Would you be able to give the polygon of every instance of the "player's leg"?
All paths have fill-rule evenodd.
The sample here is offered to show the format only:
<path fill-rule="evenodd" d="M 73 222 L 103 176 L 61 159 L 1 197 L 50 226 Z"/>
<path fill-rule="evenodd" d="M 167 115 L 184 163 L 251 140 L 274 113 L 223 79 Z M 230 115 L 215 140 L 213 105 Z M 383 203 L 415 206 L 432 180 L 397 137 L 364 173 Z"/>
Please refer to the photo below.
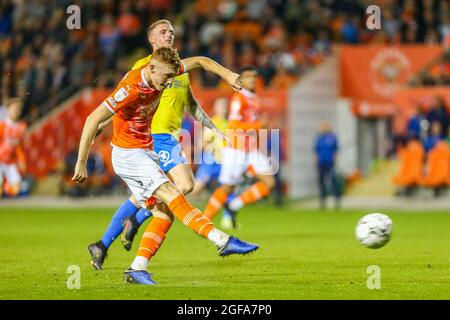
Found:
<path fill-rule="evenodd" d="M 340 189 L 338 177 L 336 171 L 334 167 L 333 166 L 330 170 L 330 175 L 331 185 L 333 192 L 335 200 L 335 209 L 339 210 L 340 208 L 340 203 L 341 191 Z"/>
<path fill-rule="evenodd" d="M 233 148 L 225 147 L 222 152 L 222 161 L 219 178 L 220 187 L 217 188 L 212 194 L 204 211 L 204 212 L 211 220 L 225 204 L 227 202 L 228 196 L 234 189 L 234 188 L 241 180 L 247 166 L 244 152 Z"/>
<path fill-rule="evenodd" d="M 156 197 L 164 201 L 168 206 L 169 211 L 159 208 L 161 210 L 153 210 L 154 217 L 143 236 L 138 252 L 130 268 L 124 272 L 124 278 L 128 283 L 150 284 L 157 284 L 146 270 L 150 260 L 161 246 L 172 223 L 174 215 L 186 225 L 197 233 L 211 241 L 215 244 L 219 251 L 219 255 L 224 256 L 232 254 L 246 254 L 256 250 L 260 246 L 239 240 L 215 228 L 208 218 L 197 209 L 193 207 L 171 182 L 166 182 L 161 185 L 153 192 Z M 156 176 L 155 181 L 160 181 Z"/>
<path fill-rule="evenodd" d="M 176 139 L 171 134 L 153 134 L 154 144 L 154 152 L 159 155 L 160 167 L 174 182 L 179 190 L 185 194 L 191 192 L 194 186 L 194 177 L 191 169 L 180 145 Z M 143 222 L 153 214 L 144 208 L 143 208 L 136 213 L 136 215 L 128 217 L 124 222 L 124 228 L 121 237 L 121 241 L 126 250 L 130 250 L 135 236 Z"/>
<path fill-rule="evenodd" d="M 221 165 L 215 162 L 211 163 L 202 163 L 198 168 L 195 174 L 195 182 L 194 189 L 191 194 L 197 194 L 201 192 L 208 184 L 214 181 L 218 181 L 221 169 Z"/>
<path fill-rule="evenodd" d="M 169 176 L 180 191 L 184 194 L 188 194 L 193 190 L 195 182 L 193 173 L 191 168 L 180 144 L 171 134 L 153 134 L 154 144 L 154 150 L 159 157 L 161 169 Z"/>
<path fill-rule="evenodd" d="M 169 181 L 169 180 L 159 167 L 159 159 L 156 153 L 148 150 L 138 149 L 122 149 L 114 147 L 112 153 L 112 162 L 115 173 L 123 179 L 132 193 L 140 207 L 147 207 L 148 200 L 152 198 L 153 191 L 162 184 Z M 161 234 L 161 229 L 164 234 L 168 225 L 163 222 L 158 224 L 159 219 L 155 219 L 155 223 L 149 225 L 150 231 L 156 234 Z M 151 279 L 150 275 L 146 273 L 138 273 L 132 277 L 139 278 L 142 283 L 154 283 Z M 125 275 L 128 277 L 131 275 Z"/>
<path fill-rule="evenodd" d="M 155 255 L 165 239 L 174 219 L 173 215 L 164 203 L 160 203 L 152 209 L 153 214 L 153 218 L 146 228 L 140 242 L 138 250 L 135 258 L 129 269 L 124 273 L 124 277 L 127 282 L 134 283 L 141 283 L 139 280 L 134 277 L 145 277 L 145 273 L 135 271 L 142 271 L 146 272 L 149 262 L 154 255 Z"/>
<path fill-rule="evenodd" d="M 263 198 L 267 197 L 270 193 L 275 184 L 275 180 L 273 174 L 269 159 L 265 155 L 258 151 L 254 151 L 249 153 L 249 163 L 253 168 L 256 174 L 257 182 L 252 185 L 242 192 L 239 196 L 235 198 L 229 203 L 229 207 L 232 211 L 236 211 L 240 210 L 244 206 L 256 202 Z"/>
<path fill-rule="evenodd" d="M 229 209 L 229 204 L 232 200 L 238 196 L 238 194 L 235 190 L 230 192 L 228 196 L 225 204 L 223 209 L 221 221 L 221 227 L 224 229 L 236 229 L 237 227 L 236 214 L 237 213 Z"/>
<path fill-rule="evenodd" d="M 327 190 L 326 183 L 326 169 L 322 166 L 318 165 L 318 175 L 320 195 L 320 209 L 322 210 L 326 209 L 326 188 Z"/>
<path fill-rule="evenodd" d="M 216 228 L 214 226 L 210 219 L 198 209 L 192 206 L 182 194 L 177 189 L 172 183 L 163 183 L 155 192 L 155 196 L 168 205 L 169 209 L 174 215 L 178 219 L 185 225 L 203 237 L 214 243 L 218 249 L 221 256 L 225 256 L 231 254 L 245 254 L 255 250 L 259 247 L 253 244 L 247 243 L 231 236 Z"/>
<path fill-rule="evenodd" d="M 167 176 L 171 179 L 179 191 L 185 195 L 190 193 L 194 189 L 195 181 L 193 173 L 190 165 L 185 163 L 176 165 L 167 172 Z"/>
<path fill-rule="evenodd" d="M 20 190 L 21 181 L 22 179 L 16 164 L 6 164 L 5 169 L 4 168 L 6 181 L 8 182 L 8 187 L 7 194 L 11 196 L 15 196 L 19 194 Z"/>
<path fill-rule="evenodd" d="M 198 168 L 195 174 L 195 180 L 194 187 L 192 191 L 192 195 L 198 195 L 206 186 L 211 179 L 211 176 L 209 172 L 209 165 L 204 163 L 198 167 Z"/>
<path fill-rule="evenodd" d="M 88 250 L 91 256 L 91 263 L 96 270 L 101 270 L 109 248 L 113 242 L 122 231 L 123 229 L 123 221 L 128 217 L 135 214 L 139 210 L 139 206 L 137 202 L 133 196 L 132 196 L 121 204 L 115 212 L 107 229 L 101 239 L 98 241 L 89 245 Z"/>

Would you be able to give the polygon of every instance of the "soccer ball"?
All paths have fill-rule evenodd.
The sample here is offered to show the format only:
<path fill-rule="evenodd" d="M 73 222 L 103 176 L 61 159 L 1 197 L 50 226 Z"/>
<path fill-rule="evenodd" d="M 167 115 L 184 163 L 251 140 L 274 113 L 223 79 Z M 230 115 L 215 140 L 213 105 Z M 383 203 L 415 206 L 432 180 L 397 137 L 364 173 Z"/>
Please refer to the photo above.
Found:
<path fill-rule="evenodd" d="M 356 226 L 356 237 L 361 244 L 362 245 L 369 248 L 380 248 L 384 246 L 390 239 L 392 234 L 392 230 L 393 224 L 391 219 L 387 215 L 380 213 L 373 213 L 365 216 L 361 218 L 358 222 Z"/>

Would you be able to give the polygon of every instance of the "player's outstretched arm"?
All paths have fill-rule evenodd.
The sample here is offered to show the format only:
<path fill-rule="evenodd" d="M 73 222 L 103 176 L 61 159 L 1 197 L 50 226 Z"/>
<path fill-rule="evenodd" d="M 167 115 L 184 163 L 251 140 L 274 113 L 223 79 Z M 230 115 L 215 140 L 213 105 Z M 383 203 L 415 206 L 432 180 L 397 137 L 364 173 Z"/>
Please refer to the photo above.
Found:
<path fill-rule="evenodd" d="M 185 66 L 185 72 L 188 72 L 192 70 L 197 68 L 201 68 L 205 70 L 213 73 L 219 76 L 225 80 L 234 90 L 242 90 L 242 80 L 239 74 L 235 73 L 232 71 L 224 67 L 218 63 L 213 60 L 206 57 L 196 56 L 197 57 L 192 57 L 181 60 Z"/>
<path fill-rule="evenodd" d="M 99 125 L 96 132 L 95 138 L 99 136 L 103 131 L 106 127 L 110 125 L 112 121 L 112 117 L 108 119 L 109 120 L 104 121 L 101 123 Z"/>
<path fill-rule="evenodd" d="M 187 108 L 189 112 L 194 118 L 195 120 L 199 121 L 206 127 L 212 130 L 215 134 L 221 138 L 226 140 L 228 143 L 228 139 L 225 134 L 225 133 L 220 130 L 213 122 L 209 116 L 205 111 L 200 104 L 195 98 L 192 91 L 192 89 L 189 85 L 189 89 L 187 93 Z"/>
<path fill-rule="evenodd" d="M 78 183 L 83 183 L 87 178 L 87 171 L 86 164 L 89 153 L 90 147 L 95 137 L 100 124 L 110 119 L 114 115 L 102 104 L 95 109 L 87 118 L 82 132 L 79 149 L 77 162 L 72 179 Z"/>

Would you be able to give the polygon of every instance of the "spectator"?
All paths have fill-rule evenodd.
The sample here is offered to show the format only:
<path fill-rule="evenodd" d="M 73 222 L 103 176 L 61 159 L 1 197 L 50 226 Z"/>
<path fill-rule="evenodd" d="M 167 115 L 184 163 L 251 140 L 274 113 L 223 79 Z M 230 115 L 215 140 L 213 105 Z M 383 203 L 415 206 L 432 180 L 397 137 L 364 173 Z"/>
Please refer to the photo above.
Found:
<path fill-rule="evenodd" d="M 427 115 L 427 120 L 431 123 L 435 122 L 439 122 L 441 126 L 441 130 L 443 130 L 443 135 L 446 135 L 446 131 L 449 124 L 450 123 L 449 114 L 446 108 L 445 103 L 442 97 L 436 97 L 435 102 L 434 100 L 433 106 Z"/>
<path fill-rule="evenodd" d="M 427 137 L 424 142 L 424 148 L 426 152 L 429 152 L 439 141 L 443 139 L 441 122 L 435 121 L 431 123 L 431 131 Z"/>
<path fill-rule="evenodd" d="M 73 90 L 98 83 L 97 78 L 113 72 L 114 81 L 119 79 L 130 64 L 131 56 L 135 50 L 145 48 L 145 27 L 162 15 L 174 21 L 178 42 L 176 46 L 183 57 L 200 54 L 212 57 L 221 57 L 224 65 L 235 70 L 245 64 L 257 64 L 265 85 L 285 89 L 311 67 L 321 62 L 331 51 L 331 41 L 354 43 L 375 41 L 379 42 L 432 43 L 448 41 L 449 28 L 448 4 L 440 1 L 420 1 L 408 0 L 382 3 L 384 33 L 367 32 L 361 20 L 365 7 L 364 2 L 354 1 L 250 0 L 246 1 L 228 0 L 165 1 L 159 0 L 83 1 L 82 30 L 68 30 L 65 25 L 65 9 L 71 2 L 67 0 L 52 1 L 38 0 L 2 0 L 0 4 L 0 69 L 2 73 L 2 93 L 6 87 L 9 95 L 15 95 L 19 87 L 23 95 L 38 86 L 40 95 L 27 99 L 23 110 L 28 114 L 42 108 L 31 103 L 54 101 L 64 85 Z M 441 61 L 438 74 L 428 74 L 422 79 L 429 84 L 450 84 L 450 76 L 446 61 Z M 36 63 L 42 59 L 46 61 L 49 80 L 45 86 L 42 78 L 36 86 Z M 220 82 L 215 78 L 194 75 L 194 83 L 198 80 L 202 86 L 221 86 Z M 284 70 L 277 67 L 280 59 L 284 65 Z M 24 79 L 28 87 L 23 89 Z M 5 70 L 10 74 L 4 77 Z M 447 125 L 442 124 L 446 131 Z"/>
<path fill-rule="evenodd" d="M 421 139 L 422 135 L 423 135 L 422 132 L 426 129 L 428 124 L 423 111 L 420 107 L 416 109 L 416 113 L 408 120 L 407 129 L 407 134 L 408 138 Z"/>
<path fill-rule="evenodd" d="M 338 149 L 339 149 L 338 142 L 336 135 L 332 132 L 330 124 L 327 122 L 323 122 L 320 127 L 320 132 L 316 138 L 314 149 L 316 157 L 316 163 L 318 172 L 318 176 L 320 193 L 320 209 L 326 209 L 326 199 L 328 186 L 331 181 L 331 186 L 335 199 L 335 208 L 340 209 L 340 189 L 336 172 L 335 167 Z"/>

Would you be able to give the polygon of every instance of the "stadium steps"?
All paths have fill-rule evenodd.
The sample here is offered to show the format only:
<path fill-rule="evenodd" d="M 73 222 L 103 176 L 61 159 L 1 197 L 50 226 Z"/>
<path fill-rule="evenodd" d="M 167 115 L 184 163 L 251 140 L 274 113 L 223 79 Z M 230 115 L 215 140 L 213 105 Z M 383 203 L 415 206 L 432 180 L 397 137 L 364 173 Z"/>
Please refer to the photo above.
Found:
<path fill-rule="evenodd" d="M 347 190 L 346 195 L 351 196 L 391 196 L 395 195 L 395 187 L 392 182 L 392 178 L 399 169 L 399 164 L 397 160 L 376 160 L 371 166 L 369 175 L 363 179 L 354 183 L 351 187 Z"/>

